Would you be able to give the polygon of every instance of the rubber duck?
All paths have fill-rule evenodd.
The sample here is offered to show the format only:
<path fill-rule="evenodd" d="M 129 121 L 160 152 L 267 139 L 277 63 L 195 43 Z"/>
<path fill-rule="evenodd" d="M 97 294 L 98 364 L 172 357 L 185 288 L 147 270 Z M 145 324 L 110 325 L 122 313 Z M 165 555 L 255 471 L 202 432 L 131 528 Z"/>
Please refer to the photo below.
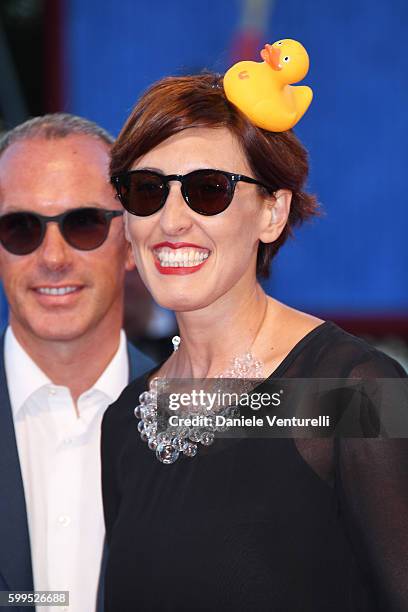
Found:
<path fill-rule="evenodd" d="M 226 72 L 223 80 L 224 90 L 227 98 L 247 116 L 253 124 L 266 130 L 280 132 L 292 128 L 304 114 L 312 101 L 313 93 L 310 87 L 304 86 L 290 86 L 305 78 L 309 68 L 309 57 L 304 47 L 298 41 L 291 39 L 283 39 L 271 44 L 266 44 L 260 53 L 262 62 L 242 61 L 234 65 Z"/>

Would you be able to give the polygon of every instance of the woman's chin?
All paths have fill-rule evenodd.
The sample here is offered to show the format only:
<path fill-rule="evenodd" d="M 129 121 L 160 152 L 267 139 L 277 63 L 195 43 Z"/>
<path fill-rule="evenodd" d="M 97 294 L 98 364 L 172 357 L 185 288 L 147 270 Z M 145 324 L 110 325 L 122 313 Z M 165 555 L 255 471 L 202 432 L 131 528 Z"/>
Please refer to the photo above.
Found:
<path fill-rule="evenodd" d="M 153 295 L 154 300 L 162 307 L 175 312 L 185 312 L 199 310 L 209 305 L 213 300 L 208 297 L 210 296 L 199 296 L 196 291 L 187 296 L 185 292 L 183 295 L 168 295 L 170 294 L 163 295 L 160 291 L 160 295 Z"/>

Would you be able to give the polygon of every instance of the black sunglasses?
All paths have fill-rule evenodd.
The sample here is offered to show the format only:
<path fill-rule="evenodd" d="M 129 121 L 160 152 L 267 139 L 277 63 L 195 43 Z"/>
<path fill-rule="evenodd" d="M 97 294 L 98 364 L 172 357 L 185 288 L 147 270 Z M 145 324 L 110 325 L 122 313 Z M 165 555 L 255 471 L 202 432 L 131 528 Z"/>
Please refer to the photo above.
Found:
<path fill-rule="evenodd" d="M 111 210 L 106 210 L 98 208 L 76 208 L 54 216 L 47 216 L 32 212 L 14 212 L 6 214 L 0 217 L 0 242 L 7 251 L 16 255 L 26 255 L 37 249 L 43 241 L 46 231 L 46 227 L 49 222 L 54 222 L 58 223 L 61 234 L 68 244 L 78 250 L 92 250 L 101 246 L 108 236 L 110 225 L 112 218 L 123 215 L 123 211 Z"/>
<path fill-rule="evenodd" d="M 184 175 L 165 175 L 149 170 L 132 170 L 112 176 L 111 181 L 117 192 L 118 199 L 129 213 L 139 216 L 148 216 L 154 214 L 164 206 L 169 193 L 169 181 L 181 181 L 181 193 L 188 206 L 194 211 L 203 215 L 216 215 L 227 209 L 233 198 L 236 185 L 239 181 L 258 185 L 271 192 L 271 188 L 259 181 L 247 176 L 213 169 L 199 169 Z"/>

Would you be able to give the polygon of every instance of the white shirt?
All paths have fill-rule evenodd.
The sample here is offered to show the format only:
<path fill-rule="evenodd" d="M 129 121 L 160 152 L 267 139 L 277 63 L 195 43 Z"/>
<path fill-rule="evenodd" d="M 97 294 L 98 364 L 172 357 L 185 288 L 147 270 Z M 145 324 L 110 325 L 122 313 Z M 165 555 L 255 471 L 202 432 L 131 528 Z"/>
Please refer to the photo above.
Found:
<path fill-rule="evenodd" d="M 68 590 L 70 594 L 69 612 L 91 612 L 95 610 L 104 537 L 104 528 L 100 468 L 100 427 L 104 411 L 118 396 L 128 382 L 129 368 L 125 335 L 122 330 L 118 351 L 94 386 L 79 397 L 77 404 L 79 419 L 76 414 L 73 400 L 67 387 L 53 385 L 20 345 L 9 326 L 5 338 L 5 365 L 24 488 L 30 537 L 34 584 L 35 590 Z M 63 607 L 46 607 L 51 612 L 62 612 Z"/>

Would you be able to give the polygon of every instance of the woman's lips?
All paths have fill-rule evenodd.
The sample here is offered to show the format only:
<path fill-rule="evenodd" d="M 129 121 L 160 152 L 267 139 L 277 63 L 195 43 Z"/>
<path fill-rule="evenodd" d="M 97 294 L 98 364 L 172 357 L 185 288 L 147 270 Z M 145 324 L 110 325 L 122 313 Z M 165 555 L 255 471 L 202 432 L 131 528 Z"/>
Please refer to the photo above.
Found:
<path fill-rule="evenodd" d="M 197 265 L 191 266 L 176 266 L 178 267 L 172 266 L 162 266 L 159 261 L 155 257 L 155 264 L 156 268 L 161 274 L 174 275 L 182 275 L 194 273 L 203 267 L 207 260 L 205 260 L 201 263 Z"/>
<path fill-rule="evenodd" d="M 167 242 L 154 245 L 153 250 L 154 261 L 157 270 L 162 274 L 177 274 L 181 275 L 193 273 L 201 269 L 209 257 L 211 253 L 207 248 L 189 243 L 169 243 Z"/>

